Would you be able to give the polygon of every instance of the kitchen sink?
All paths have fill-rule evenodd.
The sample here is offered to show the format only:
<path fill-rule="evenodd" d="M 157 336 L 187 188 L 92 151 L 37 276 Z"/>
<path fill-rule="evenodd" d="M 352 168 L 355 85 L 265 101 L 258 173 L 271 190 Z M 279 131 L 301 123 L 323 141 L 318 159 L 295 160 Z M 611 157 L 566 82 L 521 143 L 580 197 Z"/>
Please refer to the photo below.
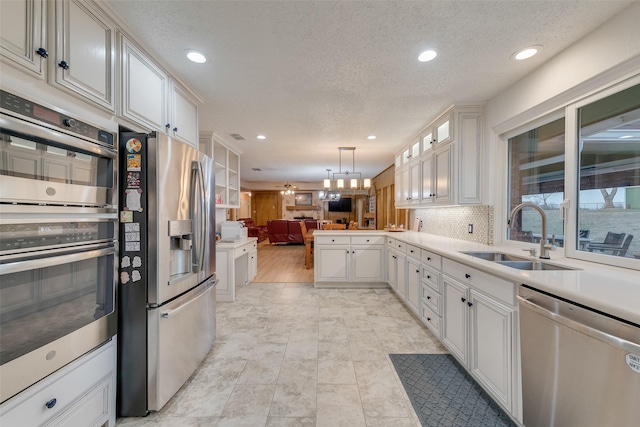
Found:
<path fill-rule="evenodd" d="M 495 263 L 517 269 L 524 270 L 577 270 L 574 268 L 538 261 L 498 261 Z"/>
<path fill-rule="evenodd" d="M 516 256 L 500 252 L 471 252 L 461 251 L 461 253 L 509 267 L 522 270 L 540 271 L 549 270 L 576 270 L 575 268 L 567 267 L 548 263 L 537 260 L 532 260 L 529 258 Z"/>
<path fill-rule="evenodd" d="M 461 252 L 461 253 L 486 260 L 495 262 L 510 261 L 527 261 L 527 257 L 521 257 L 499 252 Z"/>

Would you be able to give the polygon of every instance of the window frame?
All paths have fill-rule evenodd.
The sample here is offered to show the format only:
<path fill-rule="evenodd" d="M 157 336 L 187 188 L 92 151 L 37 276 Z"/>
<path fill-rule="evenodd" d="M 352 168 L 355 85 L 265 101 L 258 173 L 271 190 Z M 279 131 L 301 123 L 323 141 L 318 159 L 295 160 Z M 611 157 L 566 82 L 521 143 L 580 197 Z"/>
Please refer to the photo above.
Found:
<path fill-rule="evenodd" d="M 578 137 L 579 133 L 578 110 L 585 106 L 636 85 L 640 84 L 640 73 L 621 81 L 613 82 L 600 90 L 588 93 L 578 99 L 566 104 L 523 124 L 498 135 L 500 142 L 499 154 L 503 161 L 503 183 L 502 190 L 495 206 L 501 206 L 501 215 L 496 216 L 497 221 L 503 218 L 504 227 L 499 225 L 497 238 L 502 244 L 527 250 L 536 244 L 516 241 L 508 239 L 506 220 L 508 216 L 510 194 L 509 189 L 510 182 L 509 161 L 509 139 L 553 121 L 564 117 L 565 123 L 565 170 L 564 203 L 560 210 L 563 220 L 565 241 L 563 247 L 551 252 L 551 257 L 562 257 L 614 266 L 640 270 L 640 260 L 622 257 L 618 257 L 578 250 L 576 245 L 578 221 L 579 171 L 579 144 Z"/>

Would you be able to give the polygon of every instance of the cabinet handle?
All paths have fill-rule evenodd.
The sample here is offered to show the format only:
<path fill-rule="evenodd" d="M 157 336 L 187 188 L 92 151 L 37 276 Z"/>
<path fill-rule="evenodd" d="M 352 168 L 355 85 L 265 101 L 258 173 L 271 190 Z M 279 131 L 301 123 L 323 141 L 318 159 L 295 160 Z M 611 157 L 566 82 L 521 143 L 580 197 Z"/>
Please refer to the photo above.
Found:
<path fill-rule="evenodd" d="M 52 409 L 56 404 L 58 399 L 54 398 L 45 403 L 45 405 L 48 409 Z"/>
<path fill-rule="evenodd" d="M 419 273 L 419 270 L 416 270 L 416 273 Z"/>
<path fill-rule="evenodd" d="M 427 321 L 431 321 L 431 318 L 429 317 L 427 317 Z"/>
<path fill-rule="evenodd" d="M 470 308 L 473 304 L 472 302 L 467 302 L 467 304 Z"/>
<path fill-rule="evenodd" d="M 429 275 L 427 275 L 427 279 L 431 279 L 431 276 Z"/>
<path fill-rule="evenodd" d="M 427 299 L 429 300 L 432 298 L 429 296 L 427 296 Z"/>
<path fill-rule="evenodd" d="M 368 240 L 367 238 L 366 242 L 370 242 L 369 238 Z"/>
<path fill-rule="evenodd" d="M 47 50 L 41 47 L 42 48 L 37 49 L 36 53 L 40 56 L 44 58 L 46 58 L 48 57 L 48 53 Z"/>
<path fill-rule="evenodd" d="M 173 129 L 174 132 L 177 132 L 178 130 L 177 126 L 176 128 L 175 126 Z"/>
<path fill-rule="evenodd" d="M 466 300 L 464 297 L 461 297 L 461 301 L 464 303 Z"/>
<path fill-rule="evenodd" d="M 471 279 L 471 275 L 467 274 L 465 274 L 465 278 L 469 279 L 470 277 Z"/>
<path fill-rule="evenodd" d="M 167 127 L 167 131 L 171 126 L 170 123 L 167 123 L 165 126 L 166 129 Z"/>
<path fill-rule="evenodd" d="M 66 61 L 62 60 L 58 65 L 65 70 L 67 70 L 69 69 L 69 65 Z"/>
<path fill-rule="evenodd" d="M 410 253 L 414 253 L 414 250 L 410 250 Z"/>

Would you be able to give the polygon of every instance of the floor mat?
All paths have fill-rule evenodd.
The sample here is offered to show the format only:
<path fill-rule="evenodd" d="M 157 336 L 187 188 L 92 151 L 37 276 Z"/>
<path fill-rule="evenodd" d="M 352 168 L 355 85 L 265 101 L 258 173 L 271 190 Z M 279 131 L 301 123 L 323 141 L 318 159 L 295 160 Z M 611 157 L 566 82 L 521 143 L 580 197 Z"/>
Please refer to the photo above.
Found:
<path fill-rule="evenodd" d="M 420 421 L 424 427 L 442 427 L 447 426 L 454 427 L 516 426 L 513 422 L 452 356 L 447 354 L 390 354 L 391 359 Z"/>

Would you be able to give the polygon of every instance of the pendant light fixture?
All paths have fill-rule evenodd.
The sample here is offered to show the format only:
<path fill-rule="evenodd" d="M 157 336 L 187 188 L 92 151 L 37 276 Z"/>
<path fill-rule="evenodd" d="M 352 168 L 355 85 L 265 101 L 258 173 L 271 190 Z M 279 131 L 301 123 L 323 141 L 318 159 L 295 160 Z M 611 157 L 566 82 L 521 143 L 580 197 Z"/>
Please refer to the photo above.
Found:
<path fill-rule="evenodd" d="M 371 187 L 371 179 L 362 179 L 362 174 L 355 171 L 355 147 L 339 147 L 339 172 L 333 173 L 333 180 L 330 176 L 331 169 L 327 169 L 327 178 L 323 180 L 323 187 L 328 190 L 332 188 L 334 183 L 338 190 L 345 190 L 345 180 L 348 181 L 349 187 L 352 190 L 367 189 Z M 352 154 L 352 170 L 342 170 L 342 155 L 344 151 L 350 151 Z"/>

